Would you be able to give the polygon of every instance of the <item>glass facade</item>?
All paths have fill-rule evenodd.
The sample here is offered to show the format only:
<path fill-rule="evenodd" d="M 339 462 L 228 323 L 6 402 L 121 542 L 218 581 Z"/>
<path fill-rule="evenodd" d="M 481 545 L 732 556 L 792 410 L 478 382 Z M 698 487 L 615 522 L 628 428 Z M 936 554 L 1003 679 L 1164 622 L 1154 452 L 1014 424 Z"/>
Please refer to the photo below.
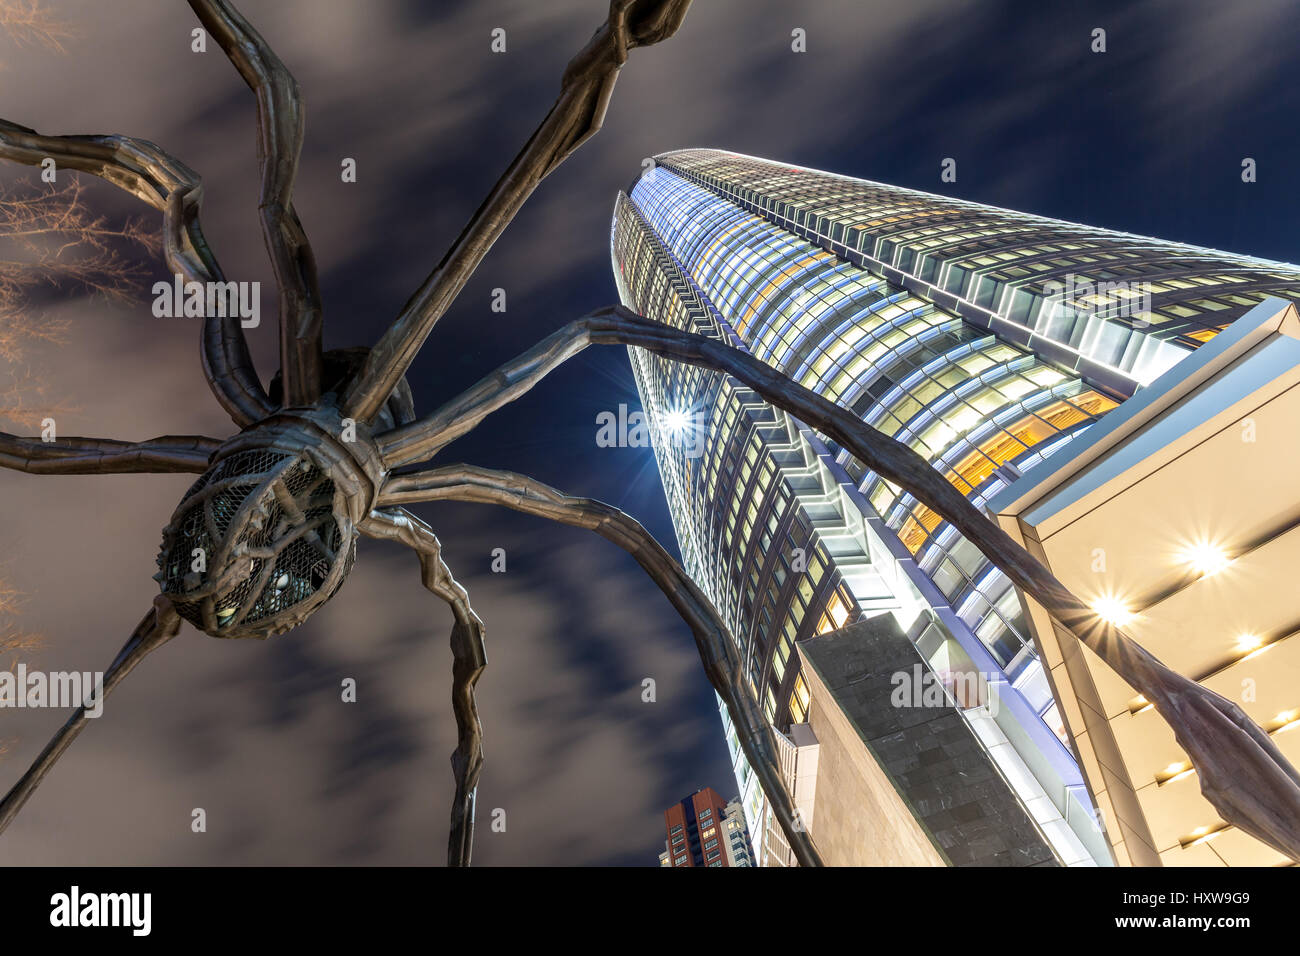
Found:
<path fill-rule="evenodd" d="M 614 271 L 623 304 L 651 318 L 735 344 L 919 452 L 977 505 L 1083 433 L 1093 422 L 1268 294 L 1300 298 L 1300 273 L 1295 267 L 1096 229 L 712 150 L 665 153 L 616 203 L 611 239 Z M 938 675 L 976 671 L 998 694 L 997 713 L 968 700 L 968 718 L 1063 863 L 1103 863 L 1107 855 L 1011 582 L 938 516 L 810 429 L 723 375 L 630 350 L 686 568 L 720 608 L 743 652 L 752 691 L 777 732 L 807 720 L 808 692 L 793 645 L 868 615 L 892 612 Z M 761 841 L 763 805 L 724 715 L 752 835 Z"/>

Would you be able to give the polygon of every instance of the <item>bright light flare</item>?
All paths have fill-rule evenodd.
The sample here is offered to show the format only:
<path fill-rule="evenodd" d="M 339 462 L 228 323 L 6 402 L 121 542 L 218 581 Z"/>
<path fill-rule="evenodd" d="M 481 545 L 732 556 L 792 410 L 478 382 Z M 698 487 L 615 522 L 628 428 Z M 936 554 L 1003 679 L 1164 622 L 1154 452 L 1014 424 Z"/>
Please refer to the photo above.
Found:
<path fill-rule="evenodd" d="M 1135 618 L 1135 614 L 1122 602 L 1118 598 L 1110 597 L 1101 597 L 1091 605 L 1094 612 L 1105 621 L 1115 626 L 1123 626 L 1129 623 Z"/>
<path fill-rule="evenodd" d="M 668 410 L 664 417 L 664 427 L 671 434 L 678 435 L 683 434 L 692 426 L 692 420 L 690 415 L 687 411 L 679 409 Z"/>
<path fill-rule="evenodd" d="M 1206 542 L 1200 542 L 1182 551 L 1182 558 L 1195 572 L 1203 576 L 1210 576 L 1218 573 L 1227 567 L 1231 562 L 1227 552 L 1219 546 Z"/>
<path fill-rule="evenodd" d="M 1169 765 L 1156 775 L 1157 785 L 1162 787 L 1188 777 L 1196 771 L 1188 762 L 1177 762 Z"/>
<path fill-rule="evenodd" d="M 1236 641 L 1236 650 L 1241 653 L 1246 653 L 1257 650 L 1263 645 L 1263 638 L 1258 635 L 1251 633 L 1244 633 L 1239 635 Z"/>
<path fill-rule="evenodd" d="M 1295 729 L 1300 723 L 1300 710 L 1293 710 L 1280 713 L 1273 720 L 1277 725 L 1271 733 L 1279 733 Z"/>
<path fill-rule="evenodd" d="M 1226 827 L 1222 826 L 1212 828 L 1208 826 L 1199 826 L 1186 837 L 1179 840 L 1181 845 L 1185 849 L 1200 845 L 1218 837 Z"/>

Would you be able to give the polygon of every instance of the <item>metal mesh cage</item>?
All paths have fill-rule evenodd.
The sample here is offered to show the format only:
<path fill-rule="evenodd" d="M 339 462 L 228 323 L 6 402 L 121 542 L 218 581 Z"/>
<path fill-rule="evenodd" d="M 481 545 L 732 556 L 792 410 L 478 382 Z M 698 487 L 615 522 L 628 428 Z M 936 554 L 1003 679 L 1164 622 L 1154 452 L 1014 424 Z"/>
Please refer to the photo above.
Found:
<path fill-rule="evenodd" d="M 336 487 L 328 474 L 305 457 L 272 448 L 237 452 L 217 463 L 187 491 L 164 533 L 157 578 L 179 614 L 200 629 L 219 637 L 263 637 L 292 628 L 332 595 L 350 569 L 356 552 L 349 522 L 336 517 Z"/>

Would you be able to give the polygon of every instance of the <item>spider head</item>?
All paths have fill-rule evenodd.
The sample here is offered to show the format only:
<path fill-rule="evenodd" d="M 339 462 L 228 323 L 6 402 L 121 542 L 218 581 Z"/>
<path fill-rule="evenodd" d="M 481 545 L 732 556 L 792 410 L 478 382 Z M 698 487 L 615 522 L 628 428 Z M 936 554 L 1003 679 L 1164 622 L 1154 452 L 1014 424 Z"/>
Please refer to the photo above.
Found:
<path fill-rule="evenodd" d="M 371 440 L 323 412 L 280 415 L 234 438 L 215 453 L 210 468 L 185 494 L 164 531 L 156 578 L 180 615 L 211 636 L 227 638 L 268 637 L 299 625 L 337 591 L 354 563 L 358 522 L 368 513 L 381 475 Z"/>

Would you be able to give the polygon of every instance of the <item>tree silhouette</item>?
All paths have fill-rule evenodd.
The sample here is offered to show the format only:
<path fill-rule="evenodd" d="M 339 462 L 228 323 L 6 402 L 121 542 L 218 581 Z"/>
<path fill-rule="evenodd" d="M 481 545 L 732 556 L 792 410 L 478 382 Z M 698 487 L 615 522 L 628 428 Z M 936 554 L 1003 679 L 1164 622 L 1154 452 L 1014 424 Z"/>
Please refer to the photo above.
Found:
<path fill-rule="evenodd" d="M 67 23 L 53 14 L 42 0 L 0 0 L 0 31 L 7 32 L 18 44 L 38 44 L 57 52 L 65 52 L 64 44 L 74 36 L 74 32 Z"/>
<path fill-rule="evenodd" d="M 65 343 L 69 322 L 42 313 L 41 304 L 51 293 L 95 297 L 124 304 L 137 299 L 146 270 L 129 252 L 157 254 L 161 247 L 156 236 L 138 219 L 117 226 L 92 210 L 85 197 L 85 184 L 77 180 L 60 185 L 23 182 L 0 186 L 0 420 L 24 427 L 39 427 L 42 420 L 69 412 L 68 406 L 51 402 L 42 375 L 24 365 L 29 349 L 38 343 Z M 36 0 L 0 0 L 0 32 L 18 43 L 37 43 L 61 54 L 74 32 Z M 40 637 L 19 627 L 20 595 L 0 581 L 0 661 L 10 671 L 40 645 Z M 0 738 L 0 758 L 14 741 Z"/>
<path fill-rule="evenodd" d="M 69 321 L 42 313 L 41 304 L 52 293 L 81 295 L 123 304 L 134 302 L 142 291 L 141 281 L 147 273 L 137 256 L 127 256 L 127 250 L 156 255 L 160 247 L 157 237 L 138 219 L 116 226 L 89 208 L 83 182 L 73 181 L 64 185 L 23 183 L 10 187 L 0 186 L 0 359 L 9 382 L 0 387 L 0 418 L 28 427 L 38 426 L 41 420 L 59 410 L 47 403 L 42 377 L 20 366 L 29 348 L 36 343 L 64 343 Z"/>

